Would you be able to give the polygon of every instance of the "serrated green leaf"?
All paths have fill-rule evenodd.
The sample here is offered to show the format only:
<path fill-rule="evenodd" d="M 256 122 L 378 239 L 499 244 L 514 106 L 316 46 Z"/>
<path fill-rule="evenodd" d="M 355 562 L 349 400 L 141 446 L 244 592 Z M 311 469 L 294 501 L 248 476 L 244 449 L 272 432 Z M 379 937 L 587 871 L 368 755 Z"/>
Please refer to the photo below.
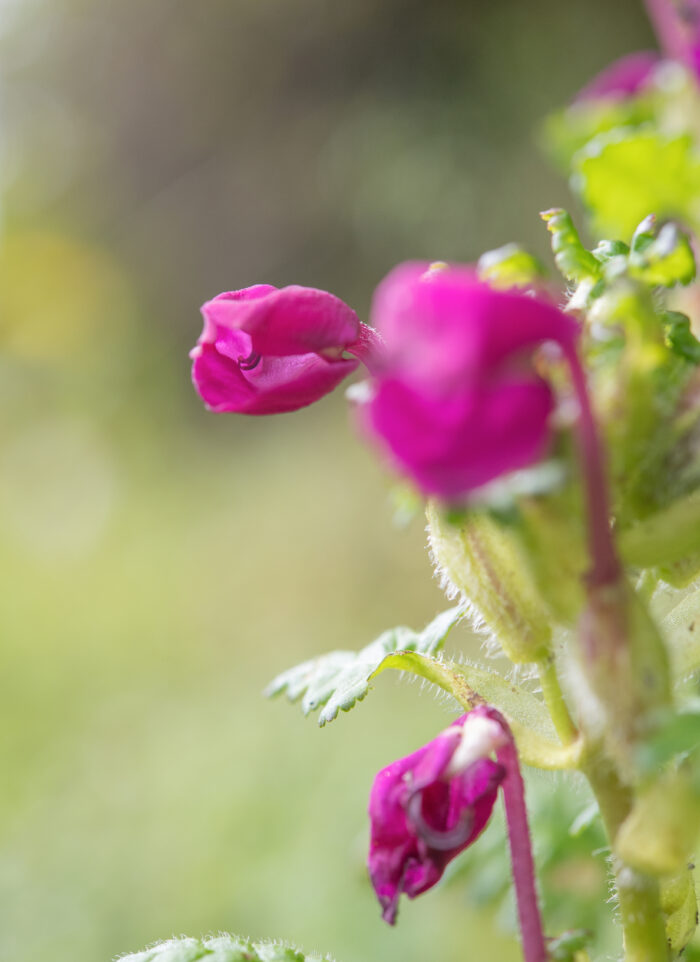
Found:
<path fill-rule="evenodd" d="M 693 225 L 698 224 L 700 197 L 700 161 L 689 136 L 665 137 L 649 127 L 635 130 L 616 131 L 596 137 L 574 157 L 572 185 L 590 210 L 596 231 L 605 236 L 630 237 L 640 222 L 652 211 L 662 219 L 676 217 Z"/>
<path fill-rule="evenodd" d="M 206 962 L 333 962 L 330 956 L 306 955 L 292 946 L 271 942 L 251 942 L 235 936 L 220 936 L 201 940 L 190 938 L 172 939 L 139 953 L 121 957 L 119 962 L 197 962 L 202 959 Z"/>
<path fill-rule="evenodd" d="M 432 655 L 440 650 L 451 630 L 462 616 L 462 609 L 457 606 L 437 616 L 423 631 L 418 633 L 404 626 L 388 630 L 359 652 L 337 651 L 313 659 L 280 674 L 267 687 L 265 695 L 273 696 L 284 692 L 292 702 L 302 698 L 302 711 L 307 715 L 320 708 L 319 724 L 323 725 L 335 718 L 339 711 L 347 711 L 367 694 L 369 681 L 387 655 L 399 651 L 406 651 Z"/>
<path fill-rule="evenodd" d="M 543 702 L 534 694 L 507 680 L 497 673 L 473 663 L 454 664 L 412 652 L 398 652 L 386 657 L 375 670 L 375 676 L 388 668 L 407 671 L 420 676 L 451 694 L 467 712 L 481 702 L 487 702 L 500 710 L 509 722 L 520 755 L 525 764 L 542 769 L 553 770 L 577 768 L 580 759 L 581 745 L 577 742 L 564 747 L 559 743 L 549 714 Z"/>

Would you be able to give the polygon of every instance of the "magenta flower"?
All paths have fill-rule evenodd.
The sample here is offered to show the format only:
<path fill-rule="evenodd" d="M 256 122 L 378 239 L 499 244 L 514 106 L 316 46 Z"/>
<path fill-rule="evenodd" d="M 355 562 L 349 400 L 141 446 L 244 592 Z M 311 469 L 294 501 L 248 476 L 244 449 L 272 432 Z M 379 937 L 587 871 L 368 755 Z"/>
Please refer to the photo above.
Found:
<path fill-rule="evenodd" d="M 650 51 L 638 51 L 625 56 L 615 61 L 592 79 L 576 96 L 576 102 L 580 102 L 607 98 L 620 100 L 635 95 L 644 87 L 661 58 L 657 53 Z"/>
<path fill-rule="evenodd" d="M 700 0 L 646 0 L 647 11 L 654 27 L 662 49 L 666 56 L 685 64 L 696 76 L 700 78 Z"/>
<path fill-rule="evenodd" d="M 487 756 L 505 741 L 502 728 L 491 716 L 491 710 L 483 705 L 460 718 L 428 744 L 412 754 L 391 764 L 376 775 L 371 792 L 369 806 L 371 834 L 368 864 L 370 877 L 387 922 L 394 925 L 400 894 L 413 898 L 429 889 L 439 881 L 448 863 L 475 840 L 486 826 L 496 799 L 498 788 L 506 773 L 502 765 Z"/>
<path fill-rule="evenodd" d="M 498 291 L 479 281 L 469 268 L 408 263 L 395 268 L 379 286 L 371 309 L 378 332 L 384 341 L 384 354 L 376 360 L 371 397 L 360 409 L 362 421 L 387 450 L 400 471 L 411 477 L 423 492 L 453 500 L 508 472 L 534 463 L 545 454 L 550 438 L 549 420 L 554 404 L 552 389 L 532 368 L 532 351 L 547 339 L 571 345 L 576 337 L 576 324 L 543 297 L 517 292 Z"/>
<path fill-rule="evenodd" d="M 344 357 L 344 352 L 362 354 L 367 337 L 366 331 L 354 311 L 338 298 L 324 291 L 297 286 L 278 289 L 269 285 L 257 285 L 242 290 L 221 294 L 203 305 L 204 328 L 197 345 L 191 353 L 193 383 L 208 408 L 216 412 L 234 412 L 258 415 L 292 411 L 312 403 L 331 391 L 358 366 L 358 359 Z"/>

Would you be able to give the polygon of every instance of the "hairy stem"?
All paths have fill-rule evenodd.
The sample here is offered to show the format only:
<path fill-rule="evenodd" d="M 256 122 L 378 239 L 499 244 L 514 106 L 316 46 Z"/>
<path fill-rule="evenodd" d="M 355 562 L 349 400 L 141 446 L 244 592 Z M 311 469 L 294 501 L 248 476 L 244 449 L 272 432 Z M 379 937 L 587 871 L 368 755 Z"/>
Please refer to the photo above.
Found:
<path fill-rule="evenodd" d="M 502 784 L 511 860 L 511 864 L 522 943 L 524 962 L 547 962 L 548 955 L 546 947 L 538 901 L 535 878 L 535 871 L 525 802 L 524 787 L 517 752 L 510 729 L 501 714 L 492 709 L 494 718 L 499 721 L 506 737 L 505 742 L 497 750 L 496 757 L 506 770 L 506 775 Z"/>
<path fill-rule="evenodd" d="M 551 654 L 537 662 L 537 668 L 544 699 L 559 738 L 564 745 L 571 744 L 577 736 L 577 731 L 569 713 L 558 679 L 554 658 Z"/>
<path fill-rule="evenodd" d="M 658 883 L 654 878 L 637 873 L 614 855 L 613 865 L 623 936 L 625 962 L 668 962 L 669 957 L 663 915 L 661 908 Z M 629 788 L 622 784 L 612 766 L 605 762 L 591 761 L 583 768 L 598 801 L 608 838 L 612 844 L 619 828 L 629 812 L 632 804 L 632 796 Z"/>

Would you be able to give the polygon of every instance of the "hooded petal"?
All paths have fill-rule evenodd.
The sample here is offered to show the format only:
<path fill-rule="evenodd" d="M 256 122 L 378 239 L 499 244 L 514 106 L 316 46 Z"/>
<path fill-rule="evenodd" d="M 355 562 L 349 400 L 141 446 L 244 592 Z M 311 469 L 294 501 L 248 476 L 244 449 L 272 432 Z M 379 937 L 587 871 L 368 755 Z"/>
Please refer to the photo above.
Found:
<path fill-rule="evenodd" d="M 341 351 L 357 339 L 360 329 L 360 321 L 354 311 L 340 299 L 325 291 L 298 286 L 288 286 L 280 290 L 263 284 L 240 291 L 223 294 L 204 304 L 202 310 L 205 320 L 205 326 L 216 325 L 243 331 L 249 335 L 255 352 L 262 355 L 275 356 L 301 355 L 321 351 Z"/>
<path fill-rule="evenodd" d="M 486 825 L 496 798 L 498 786 L 505 775 L 503 768 L 489 758 L 479 758 L 464 771 L 452 777 L 447 776 L 448 767 L 461 739 L 460 729 L 470 721 L 467 714 L 426 746 L 387 767 L 376 776 L 370 796 L 371 837 L 368 864 L 371 879 L 382 908 L 384 919 L 393 925 L 401 892 L 412 898 L 433 886 L 441 877 L 447 864 L 476 839 Z M 470 714 L 477 717 L 482 710 Z"/>

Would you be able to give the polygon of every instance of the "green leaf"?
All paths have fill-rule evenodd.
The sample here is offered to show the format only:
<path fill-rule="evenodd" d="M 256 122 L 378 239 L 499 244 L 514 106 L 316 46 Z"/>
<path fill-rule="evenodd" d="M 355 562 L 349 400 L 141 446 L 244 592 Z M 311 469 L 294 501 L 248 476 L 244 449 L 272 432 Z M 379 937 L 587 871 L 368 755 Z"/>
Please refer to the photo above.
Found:
<path fill-rule="evenodd" d="M 540 261 L 519 245 L 514 243 L 510 243 L 498 249 L 486 252 L 479 258 L 477 267 L 479 278 L 487 281 L 495 286 L 507 288 L 516 287 L 526 287 L 540 280 L 545 274 L 544 268 Z"/>
<path fill-rule="evenodd" d="M 683 498 L 679 498 L 655 513 L 622 530 L 618 535 L 621 554 L 626 562 L 635 566 L 647 568 L 676 562 L 700 549 L 700 491 L 694 491 Z"/>
<path fill-rule="evenodd" d="M 675 354 L 694 364 L 700 364 L 700 343 L 692 332 L 689 317 L 677 311 L 666 311 L 663 315 L 665 342 Z"/>
<path fill-rule="evenodd" d="M 184 938 L 168 940 L 142 952 L 121 957 L 120 962 L 197 962 L 202 959 L 206 962 L 332 962 L 331 956 L 307 955 L 290 946 L 271 942 L 252 942 L 233 936 L 220 936 L 201 940 L 190 938 Z"/>
<path fill-rule="evenodd" d="M 667 939 L 674 959 L 682 956 L 690 962 L 691 956 L 683 955 L 684 951 L 694 934 L 697 924 L 697 902 L 692 870 L 688 870 L 677 876 L 661 881 L 661 904 L 664 914 Z"/>
<path fill-rule="evenodd" d="M 696 270 L 695 259 L 688 236 L 673 222 L 666 223 L 656 232 L 654 215 L 650 215 L 638 228 L 633 238 L 629 260 L 630 274 L 652 286 L 672 287 L 676 284 L 688 284 L 695 278 Z"/>
<path fill-rule="evenodd" d="M 559 742 L 546 707 L 540 698 L 491 670 L 469 662 L 458 665 L 411 652 L 398 652 L 386 657 L 375 670 L 375 675 L 389 668 L 409 671 L 436 685 L 453 696 L 467 712 L 480 703 L 487 702 L 500 710 L 509 722 L 520 755 L 525 764 L 548 770 L 570 769 L 578 766 L 582 747 L 578 741 L 563 747 Z"/>
<path fill-rule="evenodd" d="M 442 646 L 450 630 L 462 616 L 462 608 L 456 607 L 438 615 L 420 635 L 403 626 L 387 632 L 358 653 L 342 651 L 319 657 L 281 674 L 266 688 L 266 694 L 272 696 L 285 692 L 292 702 L 302 697 L 302 709 L 306 715 L 320 708 L 319 725 L 333 720 L 341 710 L 347 711 L 367 694 L 371 680 L 383 671 L 390 668 L 418 675 L 449 693 L 467 712 L 480 703 L 488 702 L 500 710 L 508 720 L 522 758 L 526 764 L 550 770 L 578 767 L 581 747 L 578 741 L 565 747 L 559 743 L 547 710 L 541 699 L 491 670 L 469 663 L 457 665 L 432 657 Z"/>
<path fill-rule="evenodd" d="M 388 654 L 401 651 L 432 655 L 441 649 L 450 631 L 463 615 L 462 607 L 457 606 L 440 614 L 420 634 L 403 626 L 386 631 L 370 644 L 358 652 L 346 651 L 335 651 L 311 660 L 282 673 L 273 680 L 264 692 L 271 697 L 284 692 L 291 702 L 302 698 L 301 706 L 305 716 L 321 708 L 319 722 L 322 726 L 336 717 L 339 711 L 348 711 L 368 693 L 369 681 Z"/>
<path fill-rule="evenodd" d="M 691 709 L 672 715 L 658 727 L 652 736 L 638 748 L 638 762 L 641 770 L 651 775 L 655 774 L 676 756 L 692 752 L 700 746 L 700 711 Z"/>
<path fill-rule="evenodd" d="M 695 583 L 677 592 L 670 589 L 655 593 L 650 604 L 651 611 L 667 644 L 675 677 L 681 679 L 700 670 L 700 590 Z"/>
<path fill-rule="evenodd" d="M 549 116 L 544 125 L 542 133 L 545 148 L 559 168 L 565 173 L 569 170 L 573 156 L 589 142 L 597 136 L 618 128 L 637 126 L 654 119 L 654 107 L 651 98 L 630 97 L 614 99 L 608 98 L 577 101 L 566 109 Z"/>
<path fill-rule="evenodd" d="M 626 238 L 632 235 L 638 224 L 652 211 L 660 218 L 680 218 L 695 227 L 698 223 L 698 202 L 700 198 L 700 162 L 689 136 L 666 137 L 647 127 L 634 131 L 620 130 L 598 136 L 575 156 L 572 184 L 590 210 L 596 231 L 602 235 Z"/>

